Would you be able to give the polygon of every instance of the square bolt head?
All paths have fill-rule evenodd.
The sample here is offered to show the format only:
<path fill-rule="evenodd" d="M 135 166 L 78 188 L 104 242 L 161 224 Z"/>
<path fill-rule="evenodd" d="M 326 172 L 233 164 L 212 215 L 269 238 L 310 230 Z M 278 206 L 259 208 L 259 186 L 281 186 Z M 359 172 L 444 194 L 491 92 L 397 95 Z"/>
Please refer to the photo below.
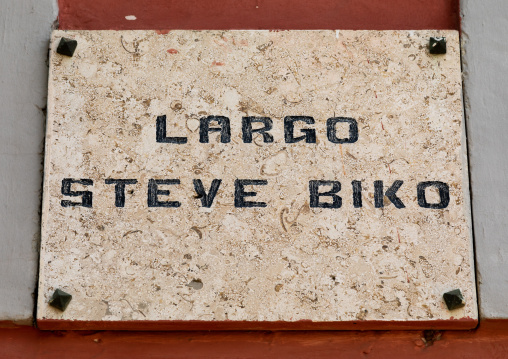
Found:
<path fill-rule="evenodd" d="M 62 311 L 65 311 L 73 296 L 59 289 L 56 289 L 51 298 L 49 301 L 49 305 Z"/>
<path fill-rule="evenodd" d="M 444 37 L 430 37 L 429 42 L 429 50 L 430 54 L 446 54 L 447 49 L 446 48 L 446 38 Z"/>
<path fill-rule="evenodd" d="M 452 310 L 464 307 L 465 306 L 465 302 L 462 294 L 460 290 L 461 289 L 457 289 L 453 290 L 443 294 L 443 298 L 449 310 Z"/>
<path fill-rule="evenodd" d="M 63 55 L 67 56 L 72 57 L 77 46 L 77 41 L 75 40 L 62 37 L 57 48 L 56 52 Z"/>

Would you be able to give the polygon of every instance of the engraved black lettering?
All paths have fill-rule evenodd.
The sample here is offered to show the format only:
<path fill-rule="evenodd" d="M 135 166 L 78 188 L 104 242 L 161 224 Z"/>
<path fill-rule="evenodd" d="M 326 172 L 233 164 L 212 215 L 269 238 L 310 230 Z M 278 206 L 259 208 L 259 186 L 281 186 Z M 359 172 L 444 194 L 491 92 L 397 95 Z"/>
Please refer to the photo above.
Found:
<path fill-rule="evenodd" d="M 158 116 L 156 122 L 156 142 L 161 143 L 166 143 L 183 144 L 187 143 L 187 138 L 185 137 L 167 137 L 166 134 L 166 125 L 167 127 L 166 115 L 161 115 L 163 116 Z"/>
<path fill-rule="evenodd" d="M 423 208 L 438 209 L 443 209 L 447 207 L 449 203 L 450 199 L 449 192 L 449 188 L 448 184 L 438 181 L 427 181 L 425 182 L 421 182 L 417 184 L 417 193 L 418 205 Z M 435 187 L 439 190 L 440 202 L 438 203 L 428 203 L 426 197 L 426 189 L 429 187 Z"/>
<path fill-rule="evenodd" d="M 181 203 L 177 201 L 159 201 L 158 196 L 160 195 L 169 196 L 171 191 L 167 190 L 162 190 L 158 188 L 158 185 L 171 185 L 180 184 L 180 179 L 149 179 L 148 186 L 148 196 L 147 200 L 148 204 L 148 207 L 180 207 Z"/>
<path fill-rule="evenodd" d="M 231 139 L 230 121 L 228 117 L 222 116 L 208 116 L 200 119 L 200 143 L 209 143 L 209 132 L 220 132 L 221 143 L 230 143 Z M 216 121 L 221 128 L 210 127 L 211 122 Z"/>
<path fill-rule="evenodd" d="M 404 204 L 396 194 L 397 190 L 402 186 L 403 182 L 402 180 L 396 180 L 388 190 L 384 193 L 384 188 L 383 181 L 374 181 L 374 190 L 375 208 L 380 208 L 384 207 L 384 196 L 386 196 L 394 205 L 397 209 L 405 208 Z"/>
<path fill-rule="evenodd" d="M 201 198 L 202 206 L 205 207 L 210 208 L 216 195 L 221 183 L 221 179 L 213 179 L 208 194 L 206 192 L 203 185 L 202 181 L 199 179 L 194 179 L 193 182 L 195 190 L 197 194 L 197 198 Z"/>
<path fill-rule="evenodd" d="M 352 118 L 340 117 L 332 117 L 327 120 L 327 136 L 329 141 L 333 143 L 343 144 L 344 143 L 355 143 L 358 139 L 358 125 L 356 120 Z M 336 123 L 349 123 L 349 137 L 342 139 L 337 138 L 336 131 Z"/>
<path fill-rule="evenodd" d="M 337 181 L 317 180 L 309 180 L 310 204 L 310 208 L 340 208 L 342 204 L 342 198 L 336 194 L 341 190 L 341 183 Z M 328 186 L 330 185 L 333 187 L 328 191 L 319 193 L 319 186 Z M 332 198 L 332 203 L 326 202 L 320 202 L 320 198 L 325 196 Z"/>
<path fill-rule="evenodd" d="M 105 179 L 105 184 L 115 184 L 115 206 L 118 207 L 124 207 L 125 205 L 125 186 L 128 185 L 136 184 L 138 180 L 132 179 Z"/>
<path fill-rule="evenodd" d="M 361 208 L 362 206 L 362 196 L 361 198 L 362 192 L 362 186 L 361 181 L 354 180 L 353 182 L 352 180 L 353 198 L 353 202 L 354 208 Z"/>
<path fill-rule="evenodd" d="M 235 207 L 241 208 L 246 207 L 267 207 L 267 204 L 264 202 L 246 201 L 244 197 L 253 197 L 257 195 L 257 192 L 246 192 L 244 187 L 250 185 L 267 185 L 268 181 L 266 180 L 237 179 L 235 182 Z"/>
<path fill-rule="evenodd" d="M 304 128 L 300 130 L 305 135 L 294 137 L 294 122 L 303 122 L 307 124 L 314 124 L 315 122 L 313 117 L 305 116 L 286 116 L 284 119 L 284 127 L 285 143 L 295 143 L 303 140 L 307 143 L 316 143 L 316 133 L 315 129 L 311 128 Z"/>
<path fill-rule="evenodd" d="M 78 184 L 86 186 L 93 186 L 93 180 L 89 179 L 78 179 L 64 178 L 62 181 L 61 192 L 63 196 L 80 197 L 81 195 L 81 202 L 74 202 L 67 200 L 61 200 L 61 206 L 63 207 L 80 206 L 90 208 L 92 207 L 92 200 L 93 196 L 92 192 L 88 191 L 72 191 L 71 188 L 72 184 Z"/>
<path fill-rule="evenodd" d="M 242 117 L 242 125 L 243 143 L 252 143 L 253 133 L 261 133 L 263 137 L 264 143 L 272 143 L 274 140 L 272 135 L 268 131 L 272 130 L 273 123 L 271 119 L 267 117 Z M 257 129 L 252 129 L 252 123 L 259 123 L 263 123 L 264 127 Z"/>

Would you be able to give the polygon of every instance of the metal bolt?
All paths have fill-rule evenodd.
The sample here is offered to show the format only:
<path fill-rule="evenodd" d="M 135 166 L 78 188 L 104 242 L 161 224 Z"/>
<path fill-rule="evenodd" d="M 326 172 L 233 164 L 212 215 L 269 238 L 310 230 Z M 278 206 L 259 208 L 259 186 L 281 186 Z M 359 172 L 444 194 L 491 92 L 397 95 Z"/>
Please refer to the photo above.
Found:
<path fill-rule="evenodd" d="M 59 289 L 56 289 L 51 298 L 49 301 L 49 305 L 62 311 L 65 311 L 72 298 L 72 295 L 65 292 Z"/>
<path fill-rule="evenodd" d="M 446 54 L 447 49 L 446 48 L 446 38 L 444 37 L 430 37 L 429 42 L 429 50 L 430 54 Z"/>
<path fill-rule="evenodd" d="M 443 294 L 443 298 L 449 310 L 452 310 L 464 307 L 465 306 L 465 302 L 462 294 L 459 288 L 454 290 L 450 291 Z"/>
<path fill-rule="evenodd" d="M 72 57 L 77 46 L 77 41 L 75 40 L 62 37 L 57 48 L 56 52 L 63 55 L 67 56 Z"/>

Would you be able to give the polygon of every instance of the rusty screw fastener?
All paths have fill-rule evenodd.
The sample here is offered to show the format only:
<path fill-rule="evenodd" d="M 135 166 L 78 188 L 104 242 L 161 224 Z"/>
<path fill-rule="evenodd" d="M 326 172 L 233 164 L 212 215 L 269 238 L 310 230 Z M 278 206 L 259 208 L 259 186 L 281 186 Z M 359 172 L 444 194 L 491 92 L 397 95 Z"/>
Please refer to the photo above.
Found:
<path fill-rule="evenodd" d="M 446 38 L 444 37 L 430 37 L 429 42 L 429 50 L 430 54 L 446 54 L 447 50 L 446 43 Z"/>
<path fill-rule="evenodd" d="M 443 294 L 443 298 L 449 310 L 452 310 L 464 307 L 465 306 L 465 302 L 462 294 L 459 288 L 454 290 L 450 291 Z"/>
<path fill-rule="evenodd" d="M 69 38 L 62 37 L 57 48 L 56 52 L 63 55 L 67 56 L 72 57 L 77 46 L 77 41 Z"/>
<path fill-rule="evenodd" d="M 59 289 L 56 289 L 51 298 L 49 301 L 49 305 L 62 311 L 65 311 L 72 298 L 72 295 L 65 292 Z"/>

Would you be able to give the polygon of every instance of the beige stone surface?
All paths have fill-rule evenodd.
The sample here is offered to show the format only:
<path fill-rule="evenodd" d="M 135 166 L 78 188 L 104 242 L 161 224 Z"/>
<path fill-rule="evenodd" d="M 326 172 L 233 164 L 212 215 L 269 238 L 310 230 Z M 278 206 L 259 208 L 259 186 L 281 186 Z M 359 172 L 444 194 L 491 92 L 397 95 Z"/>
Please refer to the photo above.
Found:
<path fill-rule="evenodd" d="M 152 31 L 54 31 L 51 48 L 44 184 L 42 239 L 38 311 L 38 319 L 119 321 L 123 320 L 348 321 L 355 320 L 408 321 L 477 318 L 469 214 L 467 171 L 463 134 L 460 61 L 457 31 L 173 31 L 163 34 Z M 340 180 L 342 207 L 335 209 L 309 207 L 309 180 Z M 417 201 L 417 182 L 442 181 L 450 186 L 450 202 L 446 209 L 421 208 Z M 317 143 L 284 143 L 284 116 L 312 116 L 317 123 L 303 127 L 317 129 Z M 327 140 L 325 120 L 333 116 L 351 117 L 358 121 L 359 137 L 356 143 L 334 144 Z M 242 143 L 241 121 L 242 116 L 263 116 L 272 118 L 274 143 L 264 143 L 260 135 L 254 135 L 254 143 Z M 199 119 L 208 115 L 227 116 L 231 122 L 231 143 L 220 143 L 217 132 L 210 133 L 210 143 L 199 143 Z M 62 200 L 79 201 L 79 197 L 63 197 L 61 189 L 63 178 L 92 178 L 93 186 L 73 185 L 72 189 L 93 191 L 93 208 L 60 206 Z M 258 195 L 247 199 L 267 202 L 266 208 L 234 208 L 234 181 L 238 179 L 267 179 L 267 186 L 247 186 Z M 158 198 L 182 202 L 179 208 L 147 207 L 148 179 L 180 179 L 180 185 L 161 186 L 172 194 Z M 385 196 L 383 209 L 374 207 L 374 180 L 384 180 L 385 190 L 396 180 L 405 181 L 397 193 L 406 208 L 397 209 Z M 207 191 L 213 178 L 223 179 L 211 209 L 202 207 L 191 180 L 201 178 Z M 138 184 L 127 186 L 125 208 L 115 208 L 114 186 L 104 184 L 107 178 L 136 179 Z M 156 117 L 167 115 L 167 136 L 187 136 L 187 144 L 156 143 Z M 449 311 L 442 300 L 442 293 L 460 287 L 467 302 L 465 308 Z M 50 307 L 47 303 L 56 287 L 74 295 L 65 313 Z M 429 36 L 447 36 L 447 55 L 430 55 L 426 48 Z M 79 41 L 74 57 L 61 56 L 54 51 L 62 35 Z M 352 180 L 362 181 L 362 208 L 353 208 Z M 429 201 L 438 201 L 437 191 L 427 191 Z M 347 138 L 347 127 L 340 126 L 339 135 Z"/>

